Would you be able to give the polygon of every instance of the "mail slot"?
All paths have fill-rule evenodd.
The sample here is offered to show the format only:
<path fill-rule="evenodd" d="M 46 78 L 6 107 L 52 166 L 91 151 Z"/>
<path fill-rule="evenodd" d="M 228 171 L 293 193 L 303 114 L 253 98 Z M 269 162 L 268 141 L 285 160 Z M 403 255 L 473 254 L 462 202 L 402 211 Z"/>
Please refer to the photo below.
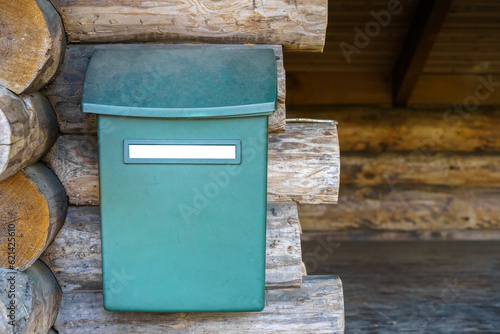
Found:
<path fill-rule="evenodd" d="M 127 47 L 97 48 L 91 57 L 84 83 L 82 106 L 84 112 L 97 114 L 104 303 L 105 309 L 113 311 L 183 312 L 201 311 L 258 311 L 264 308 L 267 166 L 267 118 L 276 108 L 277 78 L 274 52 L 270 49 L 232 48 L 205 46 L 173 49 L 141 45 Z"/>

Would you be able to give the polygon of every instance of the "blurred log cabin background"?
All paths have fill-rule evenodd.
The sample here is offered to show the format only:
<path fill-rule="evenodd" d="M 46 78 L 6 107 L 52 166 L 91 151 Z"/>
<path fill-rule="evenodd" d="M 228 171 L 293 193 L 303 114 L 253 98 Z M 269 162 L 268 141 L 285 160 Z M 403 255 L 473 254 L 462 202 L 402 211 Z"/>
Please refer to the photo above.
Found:
<path fill-rule="evenodd" d="M 299 214 L 304 232 L 328 231 L 341 240 L 426 239 L 498 239 L 500 222 L 500 130 L 500 2 L 493 0 L 401 1 L 397 7 L 389 0 L 355 1 L 330 0 L 326 46 L 323 53 L 285 53 L 284 57 L 287 80 L 287 117 L 327 118 L 337 120 L 341 155 L 341 182 L 338 205 L 299 205 Z"/>

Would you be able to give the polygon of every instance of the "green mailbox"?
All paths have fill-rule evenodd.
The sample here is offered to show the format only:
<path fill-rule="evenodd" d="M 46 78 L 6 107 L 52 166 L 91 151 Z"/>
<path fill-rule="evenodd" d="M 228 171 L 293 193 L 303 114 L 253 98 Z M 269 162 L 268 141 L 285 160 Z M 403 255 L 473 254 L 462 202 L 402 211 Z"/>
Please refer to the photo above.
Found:
<path fill-rule="evenodd" d="M 199 47 L 172 50 L 142 45 L 113 49 L 96 49 L 91 57 L 84 83 L 82 106 L 84 112 L 97 114 L 98 134 L 104 304 L 106 310 L 121 311 L 181 312 L 204 311 L 258 311 L 264 308 L 267 163 L 267 131 L 268 117 L 276 108 L 277 76 L 274 52 L 270 49 Z"/>

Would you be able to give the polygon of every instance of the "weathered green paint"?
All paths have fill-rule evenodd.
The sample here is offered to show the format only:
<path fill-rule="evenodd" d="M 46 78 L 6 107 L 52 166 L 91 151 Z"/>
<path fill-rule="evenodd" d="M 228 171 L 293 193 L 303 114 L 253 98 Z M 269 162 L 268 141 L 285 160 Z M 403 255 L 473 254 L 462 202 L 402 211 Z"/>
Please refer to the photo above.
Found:
<path fill-rule="evenodd" d="M 274 110 L 276 91 L 276 68 L 273 53 L 266 50 L 257 50 L 248 54 L 222 49 L 223 57 L 200 58 L 199 63 L 209 63 L 224 59 L 222 72 L 218 74 L 209 70 L 211 66 L 198 66 L 198 80 L 225 82 L 223 91 L 233 89 L 231 100 L 214 98 L 207 101 L 206 109 L 201 100 L 184 108 L 168 99 L 166 94 L 150 94 L 151 98 L 165 99 L 156 104 L 147 99 L 131 103 L 131 98 L 121 99 L 111 91 L 126 88 L 129 75 L 114 76 L 115 88 L 103 88 L 102 95 L 90 88 L 96 80 L 103 78 L 96 69 L 105 67 L 99 62 L 114 59 L 125 59 L 137 63 L 154 61 L 145 50 L 143 58 L 134 50 L 134 57 L 120 56 L 115 51 L 104 57 L 102 52 L 90 62 L 84 90 L 83 111 L 98 113 L 98 133 L 104 300 L 106 310 L 123 311 L 185 312 L 200 311 L 257 311 L 264 308 L 267 164 L 267 115 Z M 161 140 L 208 142 L 226 140 L 241 141 L 241 160 L 240 164 L 194 163 L 146 163 L 124 163 L 124 140 L 156 141 Z M 252 62 L 257 57 L 271 73 L 263 83 L 251 73 L 256 71 Z M 162 90 L 169 91 L 169 85 L 174 83 L 157 76 L 148 91 Z M 176 84 L 184 86 L 186 97 L 191 93 L 194 100 L 198 97 L 198 85 L 189 85 L 189 81 L 178 80 Z M 267 94 L 252 96 L 252 80 L 263 91 L 269 90 L 274 98 L 272 102 Z M 229 84 L 232 79 L 243 75 L 246 70 L 248 85 Z M 134 68 L 144 70 L 141 66 L 125 66 L 119 62 L 108 67 L 122 66 L 124 73 Z M 166 51 L 159 64 L 169 63 L 173 51 Z M 235 102 L 248 106 L 242 115 L 240 106 L 231 107 Z M 223 103 L 221 114 L 214 103 Z M 182 61 L 181 57 L 173 57 L 172 61 Z M 147 68 L 159 68 L 149 64 Z M 121 94 L 131 94 L 125 90 Z"/>

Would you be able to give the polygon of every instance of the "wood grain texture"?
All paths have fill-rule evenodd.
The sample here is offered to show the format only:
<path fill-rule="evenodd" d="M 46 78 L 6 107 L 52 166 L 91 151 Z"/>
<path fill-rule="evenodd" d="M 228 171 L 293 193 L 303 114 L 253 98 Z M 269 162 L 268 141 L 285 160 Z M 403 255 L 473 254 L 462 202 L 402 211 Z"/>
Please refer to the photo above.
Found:
<path fill-rule="evenodd" d="M 452 105 L 441 107 L 413 109 L 407 108 L 388 108 L 361 106 L 312 106 L 288 108 L 287 113 L 289 117 L 309 117 L 321 119 L 333 119 L 339 122 L 338 129 L 340 141 L 340 148 L 342 152 L 355 151 L 374 152 L 397 151 L 424 151 L 428 153 L 441 151 L 482 152 L 500 152 L 500 133 L 497 128 L 500 123 L 500 110 L 499 106 L 489 107 L 482 107 L 471 113 L 462 115 L 458 112 L 453 111 Z"/>
<path fill-rule="evenodd" d="M 148 1 L 134 0 L 125 2 L 116 0 L 94 0 L 90 1 L 74 0 L 50 0 L 60 13 L 70 42 L 75 43 L 161 42 L 190 43 L 251 44 L 280 44 L 291 50 L 322 51 L 324 47 L 327 22 L 327 0 L 299 0 L 292 2 L 284 0 L 266 1 L 252 1 L 182 0 L 175 2 L 161 0 L 152 2 Z"/>
<path fill-rule="evenodd" d="M 68 334 L 92 333 L 96 334 L 107 333 L 119 333 L 156 334 L 168 332 L 181 333 L 185 332 L 194 333 L 236 333 L 240 334 L 261 333 L 332 333 L 339 334 L 344 333 L 344 312 L 342 284 L 338 276 L 314 276 L 305 278 L 301 289 L 266 290 L 266 306 L 262 312 L 244 313 L 159 313 L 106 312 L 103 308 L 102 292 L 68 293 L 64 294 L 60 312 L 54 327 L 61 333 Z"/>
<path fill-rule="evenodd" d="M 268 169 L 268 201 L 283 202 L 295 201 L 299 203 L 336 203 L 338 195 L 339 179 L 339 153 L 336 126 L 329 123 L 292 123 L 287 125 L 287 132 L 282 134 L 271 134 L 269 138 Z M 52 148 L 43 160 L 55 173 L 61 181 L 68 195 L 71 204 L 82 205 L 99 205 L 99 197 L 97 141 L 95 136 L 85 135 L 66 135 L 59 137 Z"/>
<path fill-rule="evenodd" d="M 500 168 L 498 164 L 500 160 L 500 155 L 493 153 L 452 153 L 420 151 L 404 152 L 363 153 L 359 152 L 343 152 L 341 159 L 341 184 L 353 184 L 360 186 L 414 184 L 462 186 L 500 187 Z"/>
<path fill-rule="evenodd" d="M 110 49 L 141 48 L 141 45 L 118 45 L 68 45 L 62 66 L 60 72 L 53 83 L 48 86 L 43 92 L 48 98 L 54 107 L 58 119 L 61 132 L 65 133 L 78 134 L 97 133 L 96 119 L 96 115 L 82 112 L 81 108 L 82 90 L 85 75 L 89 60 L 93 52 L 96 48 L 103 49 Z M 278 103 L 277 109 L 269 118 L 269 132 L 281 132 L 285 131 L 286 117 L 285 98 L 286 100 L 286 83 L 282 47 L 275 45 L 256 45 L 252 46 L 238 45 L 216 45 L 173 44 L 169 45 L 148 45 L 148 48 L 171 49 L 218 48 L 252 48 L 270 48 L 275 52 L 277 65 L 278 81 L 278 93 L 277 97 Z"/>
<path fill-rule="evenodd" d="M 396 230 L 370 229 L 360 229 L 352 228 L 354 229 L 307 232 L 302 235 L 301 242 L 309 242 L 321 239 L 321 238 L 336 242 L 359 241 L 383 241 L 387 242 L 404 241 L 500 241 L 500 229 L 478 229 L 474 230 L 470 229 L 462 230 L 458 229 L 428 230 L 410 230 L 406 231 Z"/>
<path fill-rule="evenodd" d="M 58 314 L 62 293 L 56 280 L 49 269 L 41 261 L 37 261 L 29 269 L 24 272 L 20 272 L 3 269 L 0 269 L 0 305 L 0 329 L 4 334 L 25 333 L 47 333 L 54 323 Z M 15 303 L 14 326 L 8 323 L 11 319 L 7 316 L 11 313 L 7 308 L 13 299 Z M 9 298 L 9 294 L 11 290 L 15 291 L 13 298 Z M 11 285 L 13 282 L 15 287 Z M 14 280 L 8 280 L 14 278 Z"/>
<path fill-rule="evenodd" d="M 89 206 L 80 207 L 70 206 L 68 212 L 65 223 L 50 246 L 46 250 L 41 258 L 49 266 L 56 276 L 64 292 L 102 290 L 101 247 L 101 240 L 99 207 Z M 266 288 L 268 289 L 300 287 L 302 282 L 302 261 L 297 207 L 295 203 L 269 203 L 267 212 L 266 261 Z"/>
<path fill-rule="evenodd" d="M 500 188 L 464 187 L 395 184 L 393 189 L 386 185 L 370 187 L 358 187 L 346 184 L 341 187 L 340 198 L 338 205 L 299 205 L 299 217 L 304 231 L 323 231 L 330 230 L 363 229 L 397 230 L 410 231 L 420 230 L 435 231 L 453 229 L 498 229 L 500 225 L 500 211 L 498 201 L 500 194 Z"/>
<path fill-rule="evenodd" d="M 41 164 L 35 164 L 28 167 L 8 180 L 0 183 L 0 267 L 25 270 L 34 263 L 51 242 L 59 230 L 65 218 L 67 206 L 67 198 L 61 184 L 53 173 Z M 8 256 L 13 252 L 16 260 L 12 262 L 12 257 Z"/>
<path fill-rule="evenodd" d="M 65 35 L 59 15 L 48 0 L 15 0 L 13 1 L 1 1 L 0 6 L 0 19 L 2 30 L 0 37 L 0 64 L 0 84 L 18 94 L 36 91 L 46 85 L 55 76 L 64 54 Z"/>
<path fill-rule="evenodd" d="M 57 122 L 52 107 L 45 97 L 39 93 L 35 93 L 19 97 L 3 87 L 0 86 L 0 182 L 6 180 L 28 165 L 37 161 L 47 152 L 54 142 L 57 135 Z"/>

